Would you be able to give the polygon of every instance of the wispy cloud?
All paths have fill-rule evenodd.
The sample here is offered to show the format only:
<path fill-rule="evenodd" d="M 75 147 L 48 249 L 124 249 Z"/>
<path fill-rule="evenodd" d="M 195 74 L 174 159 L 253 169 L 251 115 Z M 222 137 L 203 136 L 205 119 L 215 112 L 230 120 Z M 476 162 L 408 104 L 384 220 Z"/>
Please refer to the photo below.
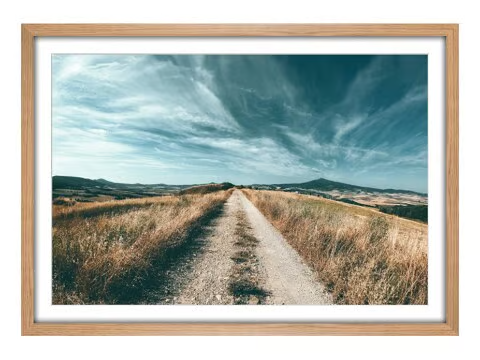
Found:
<path fill-rule="evenodd" d="M 378 173 L 389 174 L 392 186 L 426 191 L 427 141 L 427 105 L 426 64 L 424 57 L 384 56 L 336 58 L 325 56 L 219 56 L 81 55 L 56 55 L 52 58 L 53 80 L 53 170 L 55 174 L 77 175 L 93 178 L 102 177 L 120 181 L 154 183 L 196 183 L 214 181 L 231 181 L 237 183 L 249 183 L 306 181 L 320 176 L 379 187 L 389 179 L 380 181 Z"/>

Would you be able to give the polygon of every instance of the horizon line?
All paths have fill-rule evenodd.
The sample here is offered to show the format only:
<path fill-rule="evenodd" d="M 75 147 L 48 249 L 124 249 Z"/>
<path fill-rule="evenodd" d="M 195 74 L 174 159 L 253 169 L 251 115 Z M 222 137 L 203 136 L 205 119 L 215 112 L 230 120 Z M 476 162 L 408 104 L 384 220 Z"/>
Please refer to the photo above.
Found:
<path fill-rule="evenodd" d="M 368 185 L 360 185 L 348 183 L 332 180 L 325 178 L 321 177 L 301 182 L 281 183 L 263 183 L 237 184 L 231 181 L 214 181 L 202 183 L 194 183 L 174 184 L 161 182 L 153 183 L 131 182 L 121 182 L 109 180 L 103 177 L 96 178 L 96 179 L 79 176 L 69 175 L 52 175 L 52 178 L 56 176 L 67 177 L 73 177 L 95 181 L 102 180 L 113 183 L 120 184 L 144 185 L 148 186 L 155 185 L 180 186 L 185 186 L 192 185 L 190 186 L 202 185 L 215 184 L 230 183 L 235 186 L 245 186 L 266 185 L 270 186 L 277 185 L 299 185 L 318 180 L 324 180 L 336 183 L 358 187 L 363 188 L 367 188 L 384 191 L 388 190 L 403 191 L 408 191 L 423 195 L 428 196 L 428 191 L 426 192 L 414 190 L 403 188 L 381 188 Z"/>

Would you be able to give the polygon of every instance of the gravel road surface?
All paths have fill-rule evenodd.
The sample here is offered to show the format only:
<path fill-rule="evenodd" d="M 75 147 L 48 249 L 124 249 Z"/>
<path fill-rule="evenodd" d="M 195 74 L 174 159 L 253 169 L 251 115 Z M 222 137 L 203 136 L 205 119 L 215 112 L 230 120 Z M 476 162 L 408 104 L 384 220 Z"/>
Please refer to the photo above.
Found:
<path fill-rule="evenodd" d="M 283 237 L 260 212 L 245 196 L 241 191 L 235 190 L 232 195 L 227 201 L 223 212 L 210 226 L 205 236 L 201 239 L 202 249 L 192 254 L 187 270 L 180 271 L 171 280 L 179 282 L 177 295 L 160 302 L 164 304 L 198 304 L 203 305 L 234 304 L 234 298 L 229 289 L 235 264 L 232 258 L 238 250 L 238 241 L 239 233 L 237 227 L 240 218 L 247 219 L 248 225 L 248 233 L 255 237 L 258 241 L 254 249 L 256 262 L 255 271 L 256 280 L 268 294 L 263 303 L 272 305 L 293 304 L 298 305 L 331 304 L 331 298 L 325 291 L 323 285 L 316 280 L 314 274 L 298 254 L 287 242 Z"/>

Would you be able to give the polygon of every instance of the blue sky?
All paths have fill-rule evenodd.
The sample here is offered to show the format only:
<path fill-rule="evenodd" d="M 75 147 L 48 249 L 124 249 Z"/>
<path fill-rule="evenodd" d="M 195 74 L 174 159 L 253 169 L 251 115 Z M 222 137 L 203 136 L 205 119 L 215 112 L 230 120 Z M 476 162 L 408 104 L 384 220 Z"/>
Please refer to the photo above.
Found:
<path fill-rule="evenodd" d="M 304 55 L 284 56 L 262 55 L 206 55 L 53 55 L 52 60 L 53 174 L 105 179 L 121 182 L 184 184 L 230 181 L 236 184 L 305 182 L 320 177 L 353 184 L 385 188 L 398 188 L 427 192 L 427 56 L 419 55 L 358 56 L 354 55 Z"/>

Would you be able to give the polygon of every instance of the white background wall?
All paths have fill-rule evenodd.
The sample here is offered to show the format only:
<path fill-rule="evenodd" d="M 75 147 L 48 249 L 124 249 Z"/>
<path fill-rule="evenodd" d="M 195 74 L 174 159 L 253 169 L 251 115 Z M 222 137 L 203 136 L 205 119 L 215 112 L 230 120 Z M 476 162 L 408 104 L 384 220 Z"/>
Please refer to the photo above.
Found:
<path fill-rule="evenodd" d="M 330 357 L 335 359 L 358 358 L 380 359 L 453 358 L 475 358 L 479 352 L 476 345 L 479 318 L 478 259 L 480 252 L 480 238 L 478 229 L 479 199 L 479 150 L 480 120 L 477 115 L 479 72 L 479 44 L 480 23 L 474 1 L 429 1 L 409 0 L 395 1 L 353 0 L 309 1 L 297 0 L 282 4 L 278 1 L 243 0 L 234 2 L 209 0 L 193 1 L 151 1 L 137 0 L 129 2 L 129 6 L 120 5 L 119 1 L 86 0 L 73 2 L 51 0 L 3 2 L 0 12 L 0 91 L 0 201 L 0 333 L 0 356 L 5 359 L 28 358 L 68 359 L 107 358 L 119 359 L 162 358 L 201 358 L 214 359 L 279 358 L 294 359 Z M 123 338 L 20 338 L 20 24 L 29 22 L 42 23 L 114 22 L 183 23 L 247 22 L 314 23 L 356 22 L 401 23 L 436 23 L 449 22 L 460 23 L 460 97 L 460 211 L 461 217 L 460 228 L 460 336 L 446 338 L 424 337 L 383 338 L 378 337 L 284 338 L 153 338 L 147 337 Z"/>

